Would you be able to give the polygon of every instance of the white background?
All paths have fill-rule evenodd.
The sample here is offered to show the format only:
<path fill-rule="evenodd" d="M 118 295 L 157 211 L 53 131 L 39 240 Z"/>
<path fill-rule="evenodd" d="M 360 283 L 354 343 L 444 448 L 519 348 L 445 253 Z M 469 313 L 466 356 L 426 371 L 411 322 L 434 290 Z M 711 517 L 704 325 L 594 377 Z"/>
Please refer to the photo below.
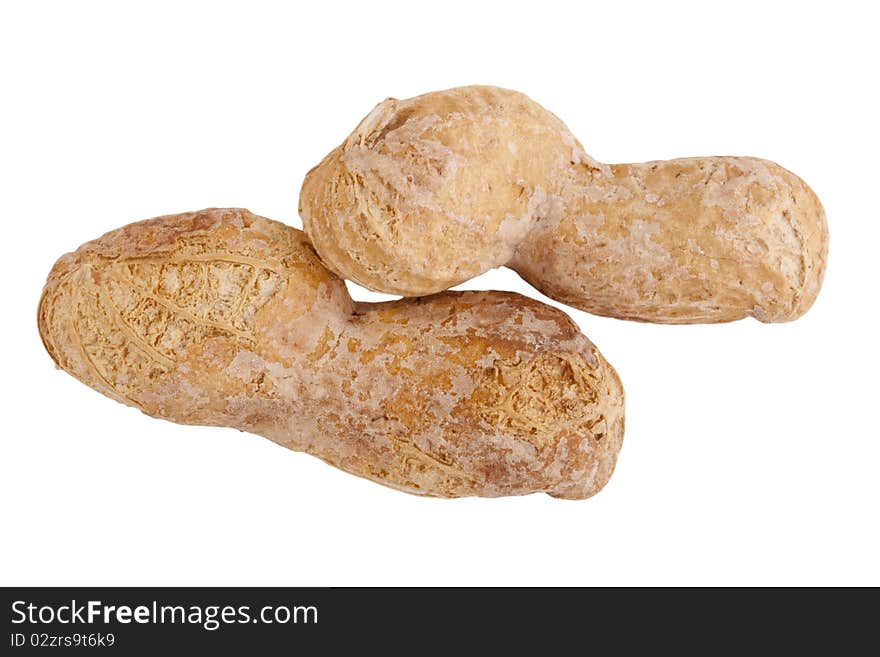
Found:
<path fill-rule="evenodd" d="M 4 3 L 0 12 L 0 199 L 2 203 L 2 453 L 0 457 L 0 583 L 7 585 L 732 584 L 880 584 L 880 486 L 878 321 L 878 46 L 869 3 L 595 3 L 304 3 Z M 187 427 L 157 421 L 103 397 L 54 367 L 39 340 L 34 317 L 41 287 L 57 256 L 131 220 L 213 206 L 239 206 L 298 227 L 297 200 L 302 177 L 379 101 L 470 83 L 492 84 L 522 90 L 564 119 L 592 156 L 608 162 L 738 153 L 773 159 L 804 177 L 825 203 L 832 243 L 825 286 L 813 310 L 794 324 L 766 325 L 750 320 L 724 325 L 679 327 L 635 324 L 567 310 L 619 371 L 627 391 L 627 432 L 617 471 L 604 492 L 584 502 L 559 501 L 543 495 L 504 499 L 435 500 L 412 497 L 342 473 L 315 459 L 234 430 Z M 495 270 L 462 287 L 506 289 L 537 295 L 510 270 Z M 360 300 L 380 296 L 351 287 Z"/>

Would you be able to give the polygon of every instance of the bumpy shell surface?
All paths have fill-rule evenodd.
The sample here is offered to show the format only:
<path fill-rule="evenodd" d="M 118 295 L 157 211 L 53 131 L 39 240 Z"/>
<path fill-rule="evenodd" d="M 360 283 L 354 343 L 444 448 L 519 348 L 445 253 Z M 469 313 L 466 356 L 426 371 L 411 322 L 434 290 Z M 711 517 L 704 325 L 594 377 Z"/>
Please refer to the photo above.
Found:
<path fill-rule="evenodd" d="M 592 313 L 629 319 L 669 323 L 722 322 L 752 316 L 762 321 L 788 321 L 805 313 L 817 296 L 825 269 L 828 235 L 824 212 L 815 194 L 800 178 L 772 162 L 746 157 L 711 157 L 611 166 L 593 160 L 558 118 L 521 93 L 490 87 L 463 87 L 403 100 L 389 99 L 379 104 L 345 141 L 306 176 L 299 200 L 305 229 L 323 261 L 337 273 L 374 290 L 412 296 L 441 291 L 497 266 L 508 265 L 547 295 Z"/>
<path fill-rule="evenodd" d="M 287 447 L 308 452 L 346 471 L 410 493 L 447 497 L 515 495 L 541 491 L 563 498 L 585 498 L 599 491 L 612 474 L 624 431 L 623 393 L 617 374 L 566 315 L 551 307 L 508 292 L 465 292 L 376 304 L 354 303 L 341 280 L 324 268 L 301 232 L 239 209 L 216 209 L 149 220 L 117 229 L 59 259 L 50 274 L 39 307 L 39 330 L 48 351 L 59 366 L 101 393 L 157 417 L 181 423 L 226 426 L 263 435 Z"/>

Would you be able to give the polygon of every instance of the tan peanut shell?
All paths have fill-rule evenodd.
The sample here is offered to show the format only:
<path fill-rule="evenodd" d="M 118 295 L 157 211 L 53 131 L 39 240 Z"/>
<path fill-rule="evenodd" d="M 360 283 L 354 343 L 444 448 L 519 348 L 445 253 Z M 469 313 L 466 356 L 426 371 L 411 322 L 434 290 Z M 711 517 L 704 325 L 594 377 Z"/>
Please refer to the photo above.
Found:
<path fill-rule="evenodd" d="M 595 314 L 637 320 L 668 323 L 723 322 L 751 316 L 766 322 L 793 320 L 807 311 L 818 294 L 825 267 L 828 236 L 824 212 L 815 194 L 801 179 L 773 162 L 747 157 L 704 157 L 638 164 L 604 165 L 592 159 L 559 119 L 523 94 L 498 88 L 473 86 L 432 93 L 407 100 L 389 99 L 379 104 L 344 142 L 307 175 L 300 195 L 300 211 L 306 232 L 324 263 L 338 274 L 374 290 L 412 297 L 444 290 L 498 266 L 507 265 L 548 296 Z"/>
<path fill-rule="evenodd" d="M 345 471 L 411 493 L 445 497 L 516 495 L 542 491 L 561 498 L 585 498 L 602 489 L 613 471 L 624 430 L 624 396 L 617 374 L 563 312 L 511 292 L 462 292 L 373 304 L 353 302 L 341 280 L 323 267 L 302 232 L 239 209 L 214 209 L 148 220 L 119 228 L 59 259 L 51 271 L 39 305 L 39 329 L 45 345 L 57 365 L 99 392 L 153 416 L 181 423 L 232 427 L 262 435 L 290 449 L 305 451 Z"/>

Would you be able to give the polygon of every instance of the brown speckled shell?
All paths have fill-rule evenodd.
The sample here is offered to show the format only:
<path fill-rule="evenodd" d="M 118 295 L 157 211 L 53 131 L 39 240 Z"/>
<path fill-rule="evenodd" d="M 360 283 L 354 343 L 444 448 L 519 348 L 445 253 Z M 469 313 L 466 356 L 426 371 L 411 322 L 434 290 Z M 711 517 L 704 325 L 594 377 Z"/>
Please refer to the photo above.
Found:
<path fill-rule="evenodd" d="M 628 319 L 669 323 L 720 322 L 751 316 L 766 322 L 794 320 L 810 307 L 819 291 L 825 268 L 828 234 L 823 208 L 812 190 L 797 176 L 770 161 L 744 157 L 707 157 L 611 166 L 593 160 L 558 118 L 520 93 L 492 87 L 463 87 L 403 100 L 383 100 L 346 140 L 306 176 L 299 201 L 305 229 L 322 260 L 336 273 L 377 291 L 416 296 L 446 289 L 495 267 L 507 265 L 549 296 L 592 313 Z"/>
<path fill-rule="evenodd" d="M 563 498 L 586 498 L 604 487 L 613 470 L 624 432 L 623 391 L 616 373 L 563 312 L 516 294 L 499 292 L 461 292 L 375 304 L 353 303 L 342 281 L 323 267 L 302 232 L 238 209 L 215 209 L 148 220 L 117 229 L 61 258 L 51 271 L 38 309 L 39 330 L 47 349 L 58 365 L 94 389 L 151 415 L 180 423 L 227 426 L 263 435 L 289 448 L 305 451 L 343 470 L 407 492 L 441 497 L 516 495 L 542 491 Z"/>

